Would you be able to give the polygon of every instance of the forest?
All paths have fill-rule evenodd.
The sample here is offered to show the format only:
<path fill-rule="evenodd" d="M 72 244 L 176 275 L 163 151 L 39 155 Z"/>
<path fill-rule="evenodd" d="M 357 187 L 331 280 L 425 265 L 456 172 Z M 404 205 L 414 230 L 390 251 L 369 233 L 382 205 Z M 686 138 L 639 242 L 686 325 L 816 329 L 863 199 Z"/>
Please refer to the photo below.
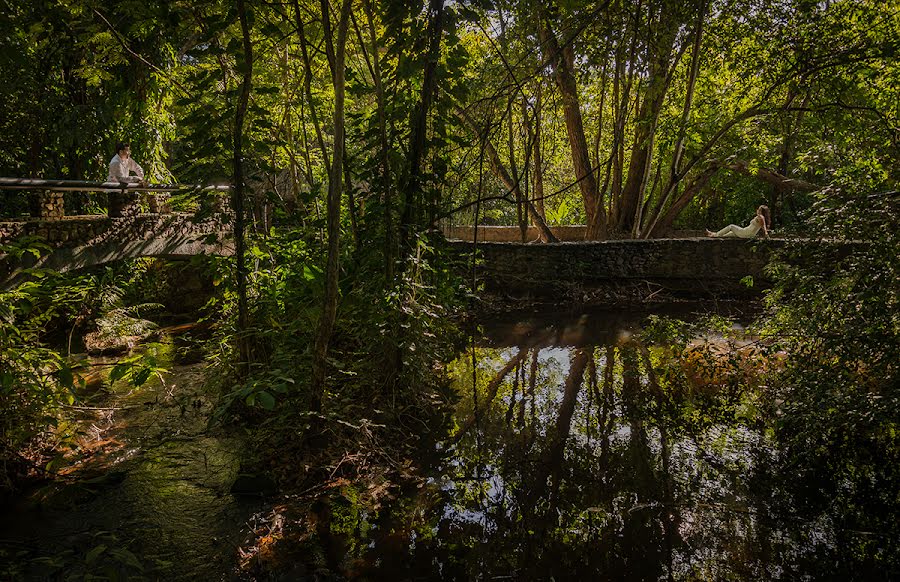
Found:
<path fill-rule="evenodd" d="M 0 506 L 0 577 L 16 580 L 620 579 L 624 580 L 897 579 L 900 568 L 900 4 L 881 0 L 242 0 L 0 1 L 0 177 L 102 183 L 120 143 L 128 143 L 147 183 L 172 185 L 172 194 L 138 195 L 142 213 L 158 206 L 199 221 L 220 216 L 233 252 L 174 260 L 142 258 L 64 272 L 34 267 L 0 285 Z M 605 296 L 577 286 L 566 296 L 535 298 L 484 287 L 476 235 L 463 256 L 445 239 L 451 227 L 512 227 L 522 247 L 700 238 L 704 230 L 747 224 L 761 204 L 769 208 L 768 240 L 741 242 L 773 250 L 764 275 L 743 277 L 741 297 L 712 296 L 707 288 L 637 295 L 622 284 Z M 0 266 L 49 254 L 57 243 L 40 237 L 7 238 L 33 211 L 35 192 L 0 187 Z M 65 219 L 112 216 L 113 195 L 85 190 L 65 192 Z M 583 225 L 584 243 L 560 242 L 562 227 Z"/>

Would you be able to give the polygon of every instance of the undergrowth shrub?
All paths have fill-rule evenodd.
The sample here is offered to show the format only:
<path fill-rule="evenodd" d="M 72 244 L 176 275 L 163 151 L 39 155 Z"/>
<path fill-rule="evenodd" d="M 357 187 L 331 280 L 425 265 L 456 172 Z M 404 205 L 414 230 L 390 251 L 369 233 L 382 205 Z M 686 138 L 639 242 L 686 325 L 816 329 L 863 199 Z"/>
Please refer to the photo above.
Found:
<path fill-rule="evenodd" d="M 76 404 L 79 398 L 77 368 L 83 364 L 73 353 L 81 350 L 76 338 L 85 333 L 98 334 L 108 340 L 121 335 L 143 335 L 155 328 L 155 323 L 144 319 L 146 313 L 159 307 L 154 305 L 128 305 L 124 299 L 137 279 L 131 277 L 131 265 L 124 264 L 89 274 L 55 273 L 37 270 L 31 272 L 33 278 L 0 294 L 0 465 L 0 491 L 12 491 L 23 478 L 51 470 L 45 463 L 55 444 L 52 436 L 60 422 L 60 412 L 64 407 Z M 138 354 L 117 368 L 117 375 L 139 386 L 153 373 L 162 369 L 156 360 L 149 367 Z"/>
<path fill-rule="evenodd" d="M 379 271 L 363 256 L 345 256 L 338 315 L 328 357 L 329 375 L 324 410 L 315 420 L 308 409 L 313 348 L 321 307 L 325 276 L 319 265 L 324 259 L 314 254 L 301 231 L 290 231 L 253 242 L 248 254 L 259 263 L 250 278 L 249 317 L 250 358 L 243 377 L 236 365 L 235 345 L 237 298 L 232 288 L 225 287 L 212 311 L 223 315 L 210 349 L 212 367 L 209 375 L 224 393 L 219 410 L 220 418 L 240 419 L 257 426 L 257 436 L 282 453 L 285 440 L 297 445 L 311 424 L 324 422 L 327 430 L 357 431 L 361 423 L 381 433 L 395 431 L 394 445 L 432 429 L 434 417 L 447 414 L 443 405 L 450 395 L 442 364 L 452 357 L 456 327 L 450 312 L 460 287 L 442 265 L 438 250 L 427 238 L 421 238 L 406 261 L 396 286 L 386 289 Z"/>
<path fill-rule="evenodd" d="M 846 185 L 822 192 L 808 218 L 809 230 L 820 235 L 819 244 L 794 243 L 771 268 L 776 285 L 766 299 L 769 308 L 768 333 L 788 355 L 782 372 L 772 376 L 773 397 L 768 410 L 776 422 L 776 436 L 783 453 L 778 471 L 788 474 L 805 496 L 800 513 L 806 519 L 818 519 L 827 514 L 845 539 L 839 550 L 842 564 L 859 575 L 865 572 L 887 579 L 897 575 L 896 565 L 900 562 L 900 534 L 895 526 L 900 520 L 896 495 L 900 482 L 896 468 L 900 462 L 900 273 L 900 237 L 896 223 L 900 212 L 900 194 Z M 861 536 L 846 532 L 872 532 Z M 782 500 L 793 508 L 793 499 Z"/>

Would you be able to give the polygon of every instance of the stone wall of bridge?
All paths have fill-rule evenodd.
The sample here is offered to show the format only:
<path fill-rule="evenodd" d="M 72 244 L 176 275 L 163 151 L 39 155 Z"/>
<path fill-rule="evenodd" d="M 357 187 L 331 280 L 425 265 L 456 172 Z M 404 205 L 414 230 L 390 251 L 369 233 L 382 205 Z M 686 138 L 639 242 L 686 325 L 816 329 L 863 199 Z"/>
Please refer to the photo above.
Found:
<path fill-rule="evenodd" d="M 6 244 L 26 236 L 37 236 L 52 247 L 93 245 L 116 241 L 144 240 L 155 237 L 168 237 L 195 233 L 216 232 L 226 229 L 230 218 L 226 215 L 215 215 L 199 218 L 190 213 L 157 214 L 153 213 L 114 218 L 98 215 L 64 217 L 56 220 L 43 220 L 35 218 L 13 221 L 0 221 L 0 244 Z"/>
<path fill-rule="evenodd" d="M 52 248 L 38 259 L 28 252 L 20 257 L 0 255 L 0 282 L 7 286 L 19 279 L 22 269 L 39 268 L 62 272 L 92 267 L 117 261 L 145 257 L 181 258 L 202 254 L 228 255 L 234 251 L 230 238 L 230 215 L 218 214 L 201 217 L 187 213 L 169 214 L 141 214 L 117 218 L 102 216 L 66 217 L 51 221 L 35 219 L 0 222 L 0 245 L 21 242 L 24 237 L 35 237 Z"/>
<path fill-rule="evenodd" d="M 482 242 L 522 242 L 522 233 L 518 226 L 486 226 L 482 225 L 477 228 L 477 241 Z M 549 228 L 561 242 L 567 242 L 584 241 L 587 227 L 583 225 L 560 225 Z M 459 225 L 457 226 L 446 226 L 441 229 L 447 239 L 453 240 L 472 241 L 475 234 L 475 228 L 470 225 Z M 705 237 L 704 231 L 694 231 L 678 231 L 669 233 L 666 238 Z M 540 234 L 537 227 L 530 226 L 526 229 L 525 242 L 538 241 Z"/>
<path fill-rule="evenodd" d="M 488 242 L 478 244 L 479 264 L 479 277 L 488 292 L 509 296 L 554 297 L 561 298 L 587 290 L 639 285 L 651 292 L 661 289 L 671 293 L 692 296 L 755 296 L 767 283 L 764 270 L 773 250 L 783 247 L 786 241 L 772 240 L 711 239 L 699 238 L 600 241 L 596 242 L 566 242 L 550 244 L 531 244 Z M 447 241 L 448 247 L 458 256 L 471 256 L 472 243 L 459 241 Z"/>

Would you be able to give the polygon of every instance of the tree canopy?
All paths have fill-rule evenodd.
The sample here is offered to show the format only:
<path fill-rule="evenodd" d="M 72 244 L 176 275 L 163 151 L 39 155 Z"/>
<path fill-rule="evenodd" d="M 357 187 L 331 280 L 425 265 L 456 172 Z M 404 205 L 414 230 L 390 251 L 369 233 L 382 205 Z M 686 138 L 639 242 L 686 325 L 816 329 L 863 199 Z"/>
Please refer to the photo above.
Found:
<path fill-rule="evenodd" d="M 82 1 L 41 5 L 6 0 L 0 71 L 10 82 L 2 87 L 0 174 L 78 179 L 101 178 L 115 140 L 128 139 L 154 179 L 175 178 L 184 182 L 232 178 L 233 127 L 244 75 L 250 70 L 244 158 L 259 220 L 262 206 L 302 221 L 322 213 L 328 184 L 341 179 L 342 211 L 357 245 L 362 231 L 396 247 L 409 232 L 441 223 L 586 223 L 591 237 L 654 237 L 674 228 L 746 220 L 755 204 L 768 202 L 778 223 L 792 225 L 815 192 L 848 173 L 866 172 L 881 189 L 895 185 L 898 138 L 898 9 L 877 1 L 740 0 L 560 2 L 504 1 L 414 3 L 367 0 L 341 5 L 297 0 L 279 5 L 251 0 L 241 7 L 221 2 L 122 2 L 104 6 Z M 345 152 L 342 176 L 332 175 L 331 158 L 339 134 Z M 334 106 L 344 90 L 342 128 L 335 128 Z M 243 43 L 239 12 L 246 14 L 248 44 Z M 342 70 L 344 89 L 335 88 L 336 66 Z"/>

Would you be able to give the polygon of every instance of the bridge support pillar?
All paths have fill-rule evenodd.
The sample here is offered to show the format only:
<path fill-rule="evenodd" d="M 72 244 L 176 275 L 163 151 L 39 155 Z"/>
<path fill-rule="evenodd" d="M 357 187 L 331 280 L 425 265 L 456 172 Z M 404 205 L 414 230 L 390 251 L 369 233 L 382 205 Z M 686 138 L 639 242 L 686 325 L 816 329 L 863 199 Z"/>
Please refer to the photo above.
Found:
<path fill-rule="evenodd" d="M 46 191 L 38 193 L 36 204 L 32 211 L 32 215 L 44 220 L 59 220 L 65 216 L 64 205 L 64 192 Z"/>
<path fill-rule="evenodd" d="M 168 201 L 170 196 L 168 193 L 152 193 L 147 196 L 150 213 L 167 214 L 171 212 L 171 211 Z"/>
<path fill-rule="evenodd" d="M 120 192 L 109 192 L 108 215 L 117 218 L 130 216 L 134 216 L 140 213 L 139 197 L 136 193 Z"/>

